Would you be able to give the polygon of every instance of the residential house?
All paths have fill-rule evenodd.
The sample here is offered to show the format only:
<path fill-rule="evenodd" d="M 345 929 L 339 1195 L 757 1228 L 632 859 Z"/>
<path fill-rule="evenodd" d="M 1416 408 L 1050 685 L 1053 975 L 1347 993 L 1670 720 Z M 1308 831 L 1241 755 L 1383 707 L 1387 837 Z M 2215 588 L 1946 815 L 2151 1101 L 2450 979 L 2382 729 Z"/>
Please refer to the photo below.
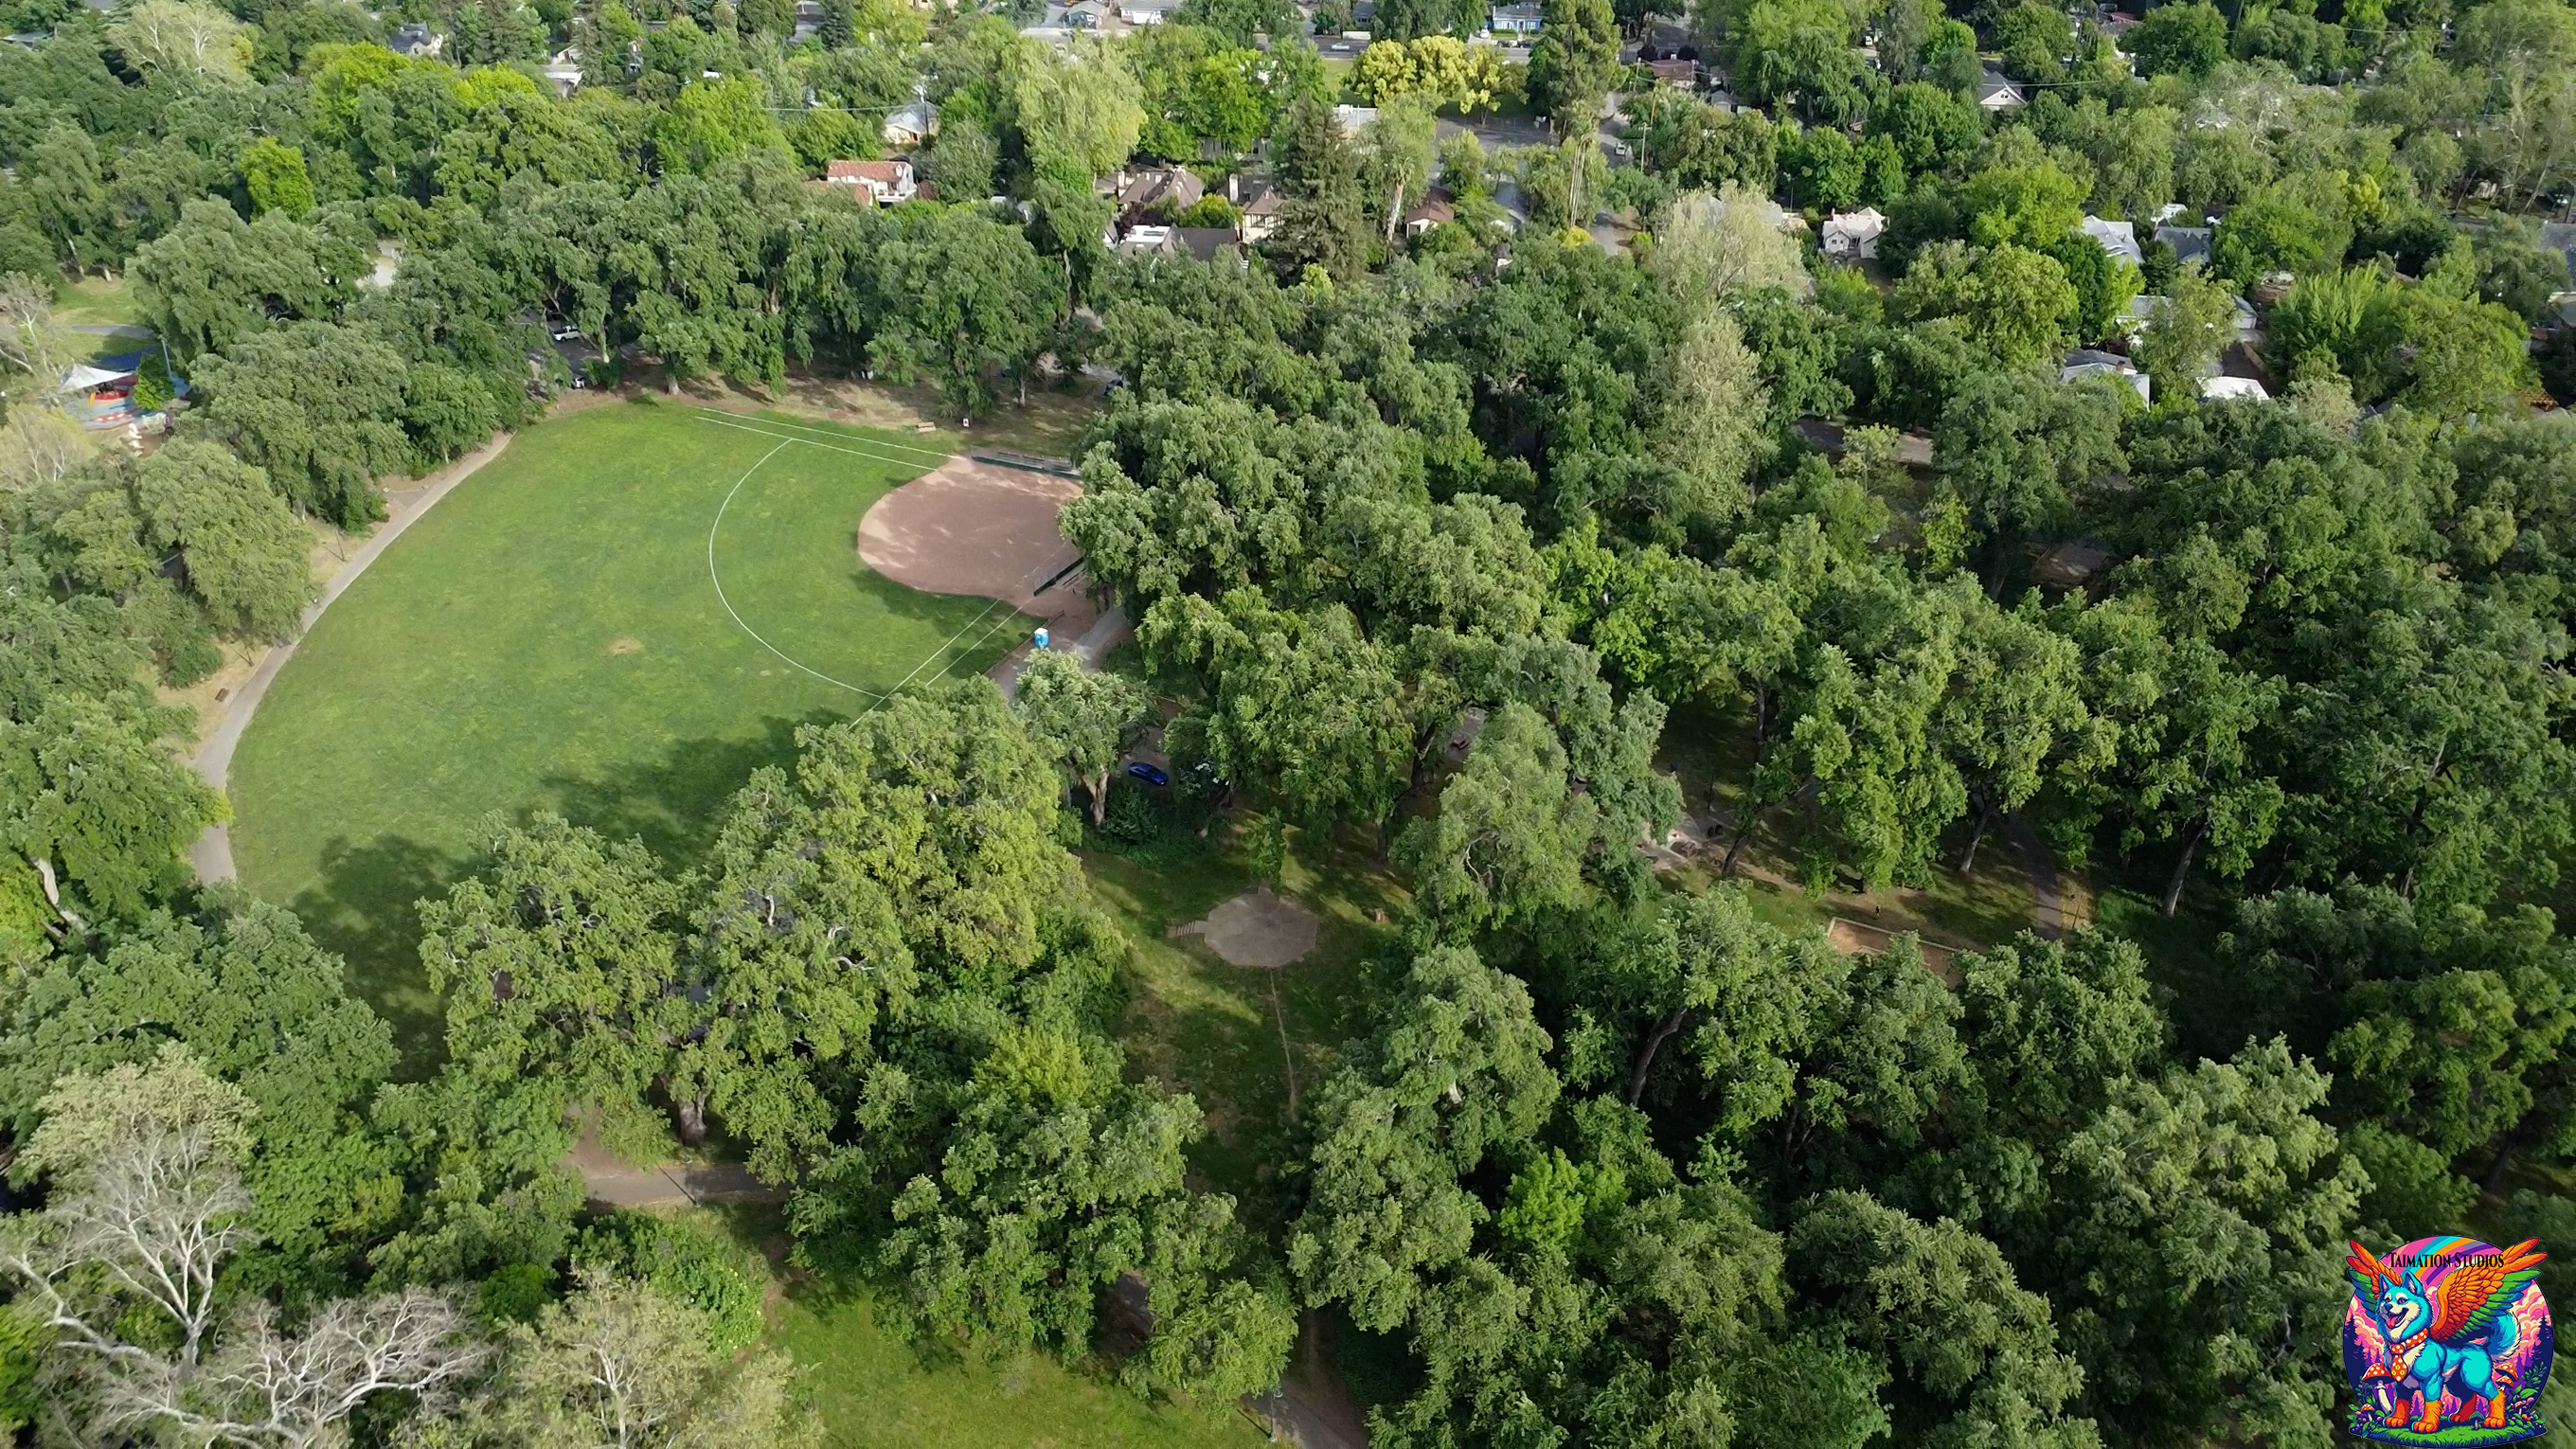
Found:
<path fill-rule="evenodd" d="M 1695 89 L 1698 81 L 1698 63 L 1693 59 L 1669 58 L 1647 62 L 1648 67 L 1654 76 L 1657 84 L 1673 86 L 1685 90 Z"/>
<path fill-rule="evenodd" d="M 1234 229 L 1225 227 L 1173 227 L 1171 231 L 1176 249 L 1204 262 L 1215 262 L 1221 258 L 1233 257 L 1240 266 L 1240 244 Z"/>
<path fill-rule="evenodd" d="M 1378 118 L 1378 108 L 1340 104 L 1335 106 L 1335 116 L 1345 136 L 1355 137 Z"/>
<path fill-rule="evenodd" d="M 2261 382 L 2253 378 L 2221 375 L 2202 378 L 2200 395 L 2207 400 L 2241 400 L 2268 401 L 2271 395 Z"/>
<path fill-rule="evenodd" d="M 2195 227 L 2160 226 L 2153 230 L 2153 238 L 2171 248 L 2179 263 L 2206 262 L 2211 252 L 2213 229 L 2205 226 Z"/>
<path fill-rule="evenodd" d="M 386 46 L 397 54 L 411 58 L 433 58 L 440 54 L 444 39 L 424 24 L 413 22 L 398 27 L 388 41 Z"/>
<path fill-rule="evenodd" d="M 1066 6 L 1062 18 L 1062 26 L 1069 30 L 1099 30 L 1111 14 L 1110 0 L 1077 0 L 1077 3 Z"/>
<path fill-rule="evenodd" d="M 1493 5 L 1489 12 L 1487 31 L 1495 35 L 1535 36 L 1540 32 L 1542 24 L 1541 4 L 1535 3 L 1505 3 Z"/>
<path fill-rule="evenodd" d="M 1840 260 L 1875 259 L 1878 240 L 1885 227 L 1885 217 L 1874 208 L 1864 208 L 1855 212 L 1833 214 L 1827 218 L 1821 230 L 1820 247 L 1826 256 Z"/>
<path fill-rule="evenodd" d="M 881 137 L 888 145 L 906 149 L 918 149 L 937 135 L 941 108 L 924 100 L 915 100 L 898 107 L 889 113 L 881 125 Z"/>
<path fill-rule="evenodd" d="M 1119 217 L 1130 224 L 1148 217 L 1165 217 L 1193 206 L 1204 197 L 1206 188 L 1200 178 L 1185 168 L 1166 165 L 1119 171 L 1115 179 L 1115 192 Z"/>
<path fill-rule="evenodd" d="M 1178 249 L 1173 227 L 1161 225 L 1139 225 L 1129 227 L 1118 239 L 1112 249 L 1119 255 L 1129 257 L 1148 257 L 1174 254 Z"/>
<path fill-rule="evenodd" d="M 2126 358 L 2114 353 L 2088 349 L 2078 349 L 2067 354 L 2059 372 L 2060 383 L 2088 376 L 2111 376 L 2131 386 L 2143 403 L 2151 403 L 2151 380 Z"/>
<path fill-rule="evenodd" d="M 1438 225 L 1454 221 L 1455 215 L 1450 194 L 1445 190 L 1435 186 L 1429 190 L 1421 202 L 1408 211 L 1402 219 L 1402 231 L 1408 237 L 1418 236 Z"/>
<path fill-rule="evenodd" d="M 2088 215 L 2082 219 L 2081 229 L 2116 261 L 2124 261 L 2133 266 L 2143 266 L 2143 253 L 2136 236 L 2134 223 L 2126 221 L 2111 221 Z"/>
<path fill-rule="evenodd" d="M 2566 257 L 2571 275 L 2576 275 L 2576 223 L 2544 223 L 2539 227 L 2538 244 L 2542 249 L 2561 253 Z"/>
<path fill-rule="evenodd" d="M 1143 26 L 1164 23 L 1174 6 L 1167 0 L 1119 0 L 1118 11 L 1120 17 L 1132 26 Z"/>
<path fill-rule="evenodd" d="M 584 74 L 577 51 L 569 48 L 553 56 L 542 70 L 542 75 L 555 90 L 559 99 L 568 99 L 581 84 Z"/>
<path fill-rule="evenodd" d="M 888 205 L 914 199 L 918 192 L 913 166 L 908 160 L 834 160 L 829 163 L 822 184 L 830 188 L 848 187 L 877 205 Z"/>
<path fill-rule="evenodd" d="M 1241 239 L 1246 245 L 1257 244 L 1272 235 L 1277 228 L 1284 198 L 1277 186 L 1264 178 L 1246 180 L 1238 176 L 1228 178 L 1227 195 L 1239 211 L 1238 231 Z"/>
<path fill-rule="evenodd" d="M 2018 87 L 1999 71 L 1986 70 L 1976 91 L 1979 107 L 1990 113 L 2016 109 L 2026 104 L 2026 98 Z"/>
<path fill-rule="evenodd" d="M 796 0 L 790 44 L 799 44 L 820 35 L 825 10 L 819 0 Z"/>

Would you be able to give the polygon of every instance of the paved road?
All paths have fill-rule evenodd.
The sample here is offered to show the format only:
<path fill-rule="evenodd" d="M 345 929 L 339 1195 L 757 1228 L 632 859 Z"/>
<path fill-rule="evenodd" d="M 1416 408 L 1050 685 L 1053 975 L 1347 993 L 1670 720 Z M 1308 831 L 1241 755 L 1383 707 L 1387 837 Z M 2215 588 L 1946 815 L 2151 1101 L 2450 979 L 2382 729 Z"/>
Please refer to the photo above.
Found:
<path fill-rule="evenodd" d="M 298 643 L 324 612 L 406 529 L 451 490 L 504 450 L 512 435 L 504 433 L 484 447 L 460 458 L 422 490 L 416 500 L 379 528 L 330 580 L 301 618 L 296 636 L 272 648 L 245 682 L 227 701 L 224 718 L 191 763 L 200 776 L 219 793 L 226 792 L 230 760 L 264 693 L 295 652 Z M 226 825 L 219 823 L 208 828 L 191 847 L 191 859 L 201 882 L 227 881 L 237 878 Z"/>

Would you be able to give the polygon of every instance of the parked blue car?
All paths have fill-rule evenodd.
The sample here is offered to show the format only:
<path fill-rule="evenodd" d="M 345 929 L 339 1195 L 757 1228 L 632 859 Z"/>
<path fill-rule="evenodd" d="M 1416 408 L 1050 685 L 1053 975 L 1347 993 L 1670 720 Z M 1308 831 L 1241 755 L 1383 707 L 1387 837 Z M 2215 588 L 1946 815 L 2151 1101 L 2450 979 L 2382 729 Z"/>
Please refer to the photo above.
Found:
<path fill-rule="evenodd" d="M 1166 772 L 1153 764 L 1142 761 L 1134 761 L 1127 766 L 1126 773 L 1131 777 L 1157 787 L 1168 785 L 1169 781 Z"/>

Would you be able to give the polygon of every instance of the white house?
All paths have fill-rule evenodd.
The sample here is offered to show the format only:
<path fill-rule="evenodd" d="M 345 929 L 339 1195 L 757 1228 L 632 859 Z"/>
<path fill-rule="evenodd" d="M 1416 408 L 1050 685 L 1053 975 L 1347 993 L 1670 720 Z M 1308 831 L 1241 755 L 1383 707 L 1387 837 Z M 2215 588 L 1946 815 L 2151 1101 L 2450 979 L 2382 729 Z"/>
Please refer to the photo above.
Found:
<path fill-rule="evenodd" d="M 2230 376 L 2214 376 L 2201 379 L 2201 395 L 2204 399 L 2215 400 L 2241 399 L 2257 401 L 2269 401 L 2269 395 L 2262 383 L 2255 379 Z"/>
<path fill-rule="evenodd" d="M 835 160 L 829 162 L 823 184 L 834 188 L 847 186 L 879 206 L 912 200 L 918 192 L 913 167 L 909 161 L 898 159 L 889 161 Z"/>
<path fill-rule="evenodd" d="M 1886 219 L 1874 208 L 1864 208 L 1855 212 L 1833 214 L 1826 219 L 1821 230 L 1820 247 L 1827 256 L 1839 259 L 1875 259 L 1878 240 L 1884 229 Z"/>
<path fill-rule="evenodd" d="M 561 99 L 568 99 L 581 84 L 584 74 L 577 51 L 568 48 L 552 57 L 541 73 Z"/>
<path fill-rule="evenodd" d="M 1377 108 L 1340 104 L 1335 106 L 1335 116 L 1345 135 L 1355 137 L 1370 124 L 1377 120 L 1379 113 Z"/>
<path fill-rule="evenodd" d="M 2143 266 L 2143 253 L 2136 236 L 2134 223 L 2126 221 L 2111 221 L 2088 215 L 2082 219 L 2081 229 L 2116 261 L 2124 261 L 2133 266 Z"/>
<path fill-rule="evenodd" d="M 1542 29 L 1542 6 L 1537 3 L 1507 3 L 1494 5 L 1490 8 L 1487 28 L 1490 33 L 1499 35 L 1534 36 Z"/>
<path fill-rule="evenodd" d="M 2026 104 L 2026 99 L 2018 88 L 1999 71 L 1988 70 L 1984 74 L 1978 88 L 1977 97 L 1979 106 L 1990 113 L 2018 108 Z"/>
<path fill-rule="evenodd" d="M 1160 24 L 1167 18 L 1173 6 L 1166 0 L 1120 0 L 1119 11 L 1120 17 L 1133 26 Z"/>
<path fill-rule="evenodd" d="M 916 100 L 898 107 L 888 114 L 881 126 L 881 135 L 886 144 L 916 150 L 938 134 L 940 107 L 923 100 Z"/>

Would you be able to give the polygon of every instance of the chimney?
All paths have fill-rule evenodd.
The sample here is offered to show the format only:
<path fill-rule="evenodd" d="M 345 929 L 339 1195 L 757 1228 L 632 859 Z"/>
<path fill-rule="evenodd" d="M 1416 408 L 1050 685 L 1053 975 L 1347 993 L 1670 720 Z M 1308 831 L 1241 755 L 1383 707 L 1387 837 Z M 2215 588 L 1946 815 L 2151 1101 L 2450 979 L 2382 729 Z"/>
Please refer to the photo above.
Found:
<path fill-rule="evenodd" d="M 1227 200 L 1231 203 L 1240 203 L 1240 179 L 1239 174 L 1230 173 L 1227 178 L 1226 185 Z"/>

